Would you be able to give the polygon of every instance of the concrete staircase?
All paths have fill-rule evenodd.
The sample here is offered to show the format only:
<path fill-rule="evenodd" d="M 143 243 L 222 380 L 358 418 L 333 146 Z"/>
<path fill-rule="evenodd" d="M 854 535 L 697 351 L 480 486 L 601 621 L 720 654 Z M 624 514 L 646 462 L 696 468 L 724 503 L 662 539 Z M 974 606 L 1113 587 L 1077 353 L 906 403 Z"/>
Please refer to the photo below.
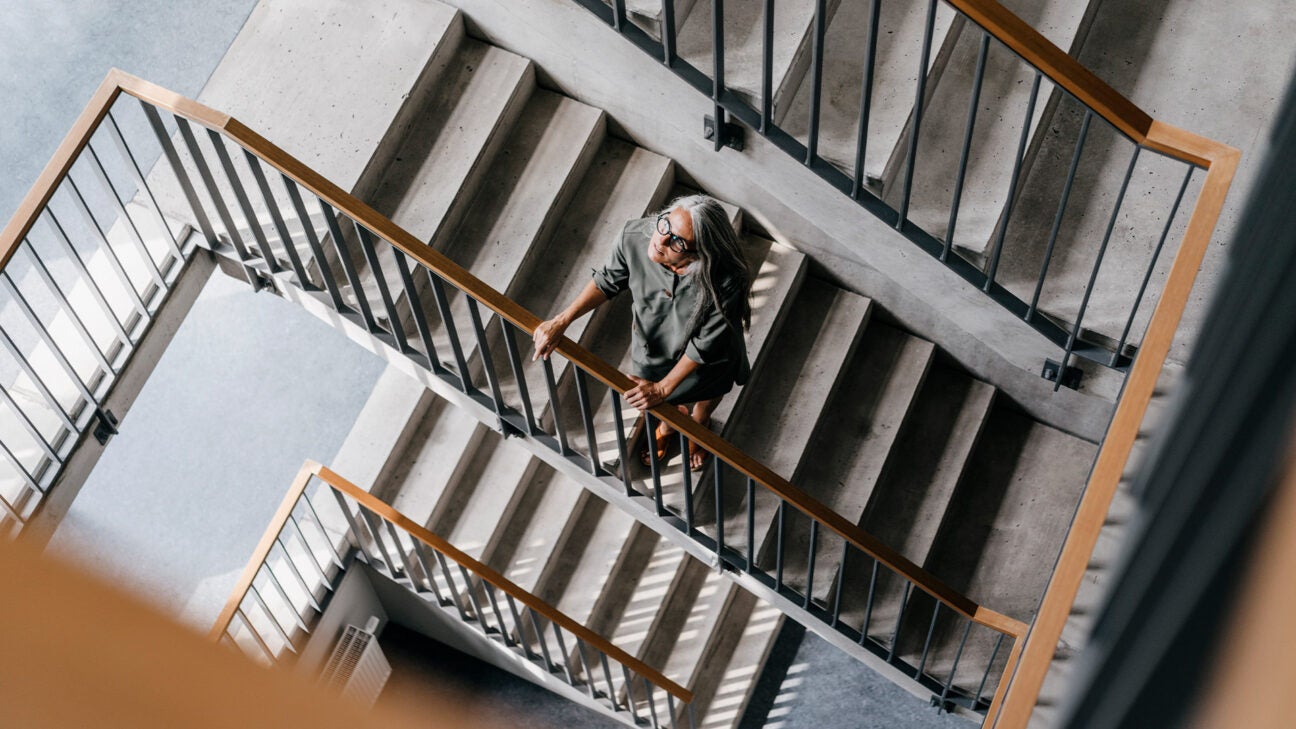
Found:
<path fill-rule="evenodd" d="M 732 210 L 756 277 L 753 324 L 747 340 L 754 368 L 751 382 L 726 398 L 713 425 L 724 437 L 972 598 L 1021 620 L 1031 619 L 1096 447 L 1031 419 L 943 355 L 936 345 L 907 333 L 864 298 L 805 276 L 806 260 L 792 248 L 743 226 L 740 211 Z M 351 39 L 374 74 L 398 67 L 406 81 L 401 100 L 356 136 L 375 143 L 336 149 L 328 164 L 350 176 L 342 181 L 399 224 L 522 305 L 544 316 L 557 310 L 584 284 L 624 222 L 658 208 L 679 186 L 672 161 L 610 134 L 604 113 L 539 85 L 531 62 L 465 34 L 462 17 L 438 4 L 390 0 L 390 10 L 433 30 L 412 46 L 385 47 L 380 27 L 361 21 Z M 707 727 L 735 726 L 744 713 L 785 615 L 661 535 L 674 527 L 641 522 L 596 495 L 586 481 L 554 467 L 392 368 L 377 386 L 333 466 L 340 473 L 694 691 L 696 722 Z M 213 79 L 253 76 L 282 49 L 256 23 L 297 24 L 293 12 L 346 16 L 348 11 L 265 0 Z M 572 327 L 567 334 L 609 362 L 626 364 L 629 310 L 622 299 Z M 871 609 L 873 626 L 893 625 L 909 614 L 929 614 L 932 606 L 890 587 Z M 772 560 L 776 504 L 762 497 L 755 504 L 761 565 Z M 800 46 L 789 45 L 781 66 L 789 119 L 803 72 Z M 326 121 L 261 108 L 275 142 L 293 139 L 293 124 L 326 125 Z M 816 598 L 825 598 L 839 569 L 864 570 L 825 552 L 815 564 Z M 328 66 L 295 65 L 280 70 L 281 83 L 309 86 Z M 879 635 L 905 661 L 918 650 L 908 630 Z M 929 663 L 953 662 L 959 636 L 939 633 Z M 744 492 L 725 489 L 722 515 L 734 522 L 747 512 Z M 978 643 L 965 650 L 966 665 L 985 665 L 995 647 Z M 799 549 L 808 544 L 808 525 L 792 521 L 784 538 Z M 862 625 L 864 604 L 846 594 L 842 618 Z M 358 256 L 352 262 L 362 283 L 378 276 L 374 261 Z M 600 434 L 612 420 L 610 400 L 593 405 Z M 715 513 L 714 493 L 697 487 L 699 514 Z M 785 581 L 804 585 L 806 565 L 788 564 Z M 372 337 L 365 343 L 393 359 L 401 355 Z M 618 464 L 640 483 L 648 474 L 637 464 Z M 568 427 L 574 449 L 586 447 L 580 427 Z M 833 24 L 844 23 L 855 4 L 841 3 Z M 563 393 L 575 386 L 561 366 L 556 374 Z M 240 117 L 245 104 L 228 97 L 224 109 Z M 537 416 L 571 422 L 574 413 L 561 410 Z M 411 302 L 396 301 L 408 332 Z M 681 18 L 681 52 L 692 25 Z M 666 498 L 680 499 L 683 485 L 673 483 Z M 486 365 L 468 352 L 477 373 Z"/>

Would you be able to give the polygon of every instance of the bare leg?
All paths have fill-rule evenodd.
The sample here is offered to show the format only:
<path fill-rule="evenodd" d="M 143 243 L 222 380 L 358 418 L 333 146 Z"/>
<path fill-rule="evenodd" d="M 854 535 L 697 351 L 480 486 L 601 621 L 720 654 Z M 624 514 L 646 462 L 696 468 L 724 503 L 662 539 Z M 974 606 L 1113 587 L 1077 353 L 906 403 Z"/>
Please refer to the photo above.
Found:
<path fill-rule="evenodd" d="M 722 400 L 723 395 L 712 399 L 693 403 L 691 415 L 696 422 L 705 427 L 710 428 L 711 415 Z M 691 442 L 689 450 L 690 469 L 697 470 L 702 468 L 710 454 L 707 450 Z"/>

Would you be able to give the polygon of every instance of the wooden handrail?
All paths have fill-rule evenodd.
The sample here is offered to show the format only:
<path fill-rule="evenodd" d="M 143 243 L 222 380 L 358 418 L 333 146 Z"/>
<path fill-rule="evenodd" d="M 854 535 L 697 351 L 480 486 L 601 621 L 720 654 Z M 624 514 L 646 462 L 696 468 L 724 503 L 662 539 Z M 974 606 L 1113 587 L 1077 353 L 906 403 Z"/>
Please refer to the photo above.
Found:
<path fill-rule="evenodd" d="M 1170 272 L 1100 450 L 1080 504 L 1033 625 L 997 724 L 987 721 L 984 726 L 1005 729 L 1025 728 L 1029 719 L 1112 502 L 1159 377 L 1238 164 L 1241 153 L 1235 148 L 1156 122 L 1149 133 L 1156 144 L 1171 145 L 1204 156 L 1207 175 Z"/>
<path fill-rule="evenodd" d="M 225 632 L 296 504 L 313 478 L 317 478 L 467 570 L 533 610 L 549 621 L 556 624 L 586 643 L 685 703 L 691 703 L 694 696 L 691 692 L 538 597 L 515 584 L 499 572 L 468 555 L 399 512 L 389 505 L 321 464 L 307 460 L 299 471 L 226 604 L 209 633 L 209 640 L 219 641 Z"/>

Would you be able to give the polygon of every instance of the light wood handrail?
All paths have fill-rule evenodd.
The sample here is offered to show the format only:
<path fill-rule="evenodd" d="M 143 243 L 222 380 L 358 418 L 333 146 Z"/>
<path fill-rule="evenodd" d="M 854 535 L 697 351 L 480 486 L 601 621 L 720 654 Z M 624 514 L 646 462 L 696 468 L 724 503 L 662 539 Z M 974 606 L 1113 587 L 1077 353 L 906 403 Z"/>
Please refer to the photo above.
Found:
<path fill-rule="evenodd" d="M 223 636 L 293 509 L 314 477 L 318 479 L 446 557 L 586 643 L 667 692 L 684 703 L 691 703 L 694 696 L 691 692 L 538 597 L 515 584 L 499 572 L 468 555 L 399 512 L 389 505 L 321 464 L 307 460 L 299 471 L 250 560 L 208 636 L 213 641 L 219 641 Z"/>

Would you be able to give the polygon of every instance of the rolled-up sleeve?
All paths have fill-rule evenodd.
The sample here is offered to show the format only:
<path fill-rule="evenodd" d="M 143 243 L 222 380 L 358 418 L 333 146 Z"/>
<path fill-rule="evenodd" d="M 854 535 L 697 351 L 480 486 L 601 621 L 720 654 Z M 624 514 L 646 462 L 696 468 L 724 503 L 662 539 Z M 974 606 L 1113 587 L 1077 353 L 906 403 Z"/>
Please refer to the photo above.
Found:
<path fill-rule="evenodd" d="M 685 349 L 685 355 L 690 359 L 700 364 L 711 364 L 728 360 L 733 358 L 738 354 L 735 350 L 734 333 L 719 309 L 712 307 L 696 333 L 689 341 Z M 742 294 L 741 285 L 730 281 L 730 285 L 722 286 L 720 292 L 724 311 L 733 312 L 740 311 L 739 298 Z"/>
<path fill-rule="evenodd" d="M 593 284 L 610 300 L 628 287 L 629 272 L 624 249 L 626 237 L 623 233 L 619 238 L 608 259 L 602 268 L 592 269 Z"/>

